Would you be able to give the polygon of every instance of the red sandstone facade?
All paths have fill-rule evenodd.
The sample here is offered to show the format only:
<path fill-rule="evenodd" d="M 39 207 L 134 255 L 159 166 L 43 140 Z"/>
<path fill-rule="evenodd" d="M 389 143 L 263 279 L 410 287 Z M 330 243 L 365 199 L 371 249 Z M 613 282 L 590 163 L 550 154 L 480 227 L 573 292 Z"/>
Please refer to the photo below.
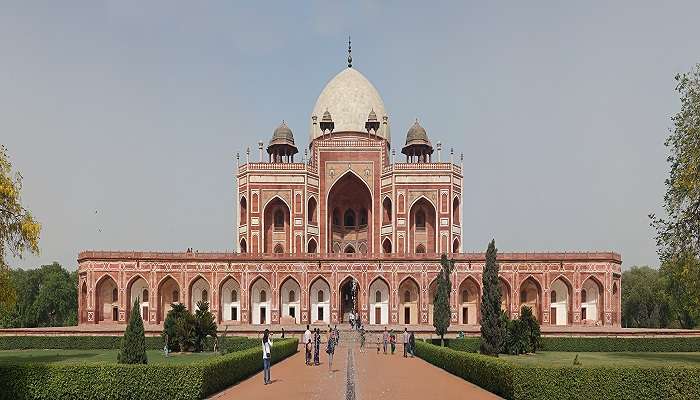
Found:
<path fill-rule="evenodd" d="M 342 323 L 353 312 L 366 324 L 432 324 L 432 302 L 440 255 L 446 253 L 456 261 L 451 300 L 453 324 L 478 325 L 484 255 L 480 253 L 462 253 L 463 170 L 449 155 L 449 162 L 442 162 L 440 142 L 437 146 L 437 162 L 433 162 L 434 150 L 425 130 L 417 122 L 409 129 L 403 149 L 406 162 L 396 162 L 391 145 L 388 117 L 376 89 L 357 71 L 349 67 L 329 82 L 319 98 L 310 120 L 310 153 L 295 164 L 296 148 L 291 130 L 284 123 L 276 129 L 267 149 L 268 162 L 262 162 L 262 143 L 260 147 L 260 162 L 250 162 L 249 150 L 244 163 L 238 165 L 236 191 L 236 253 L 81 252 L 79 256 L 79 314 L 81 323 L 126 322 L 137 297 L 146 323 L 161 324 L 172 302 L 182 302 L 193 310 L 198 300 L 208 301 L 219 323 L 270 324 Z M 530 306 L 543 324 L 620 326 L 621 260 L 617 253 L 499 253 L 502 308 L 516 318 L 522 305 Z"/>

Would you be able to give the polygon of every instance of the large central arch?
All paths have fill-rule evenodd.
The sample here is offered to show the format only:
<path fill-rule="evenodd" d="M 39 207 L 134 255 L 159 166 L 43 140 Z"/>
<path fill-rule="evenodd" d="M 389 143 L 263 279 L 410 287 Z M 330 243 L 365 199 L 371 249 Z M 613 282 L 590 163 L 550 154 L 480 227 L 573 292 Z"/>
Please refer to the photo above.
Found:
<path fill-rule="evenodd" d="M 355 251 L 373 253 L 372 231 L 373 209 L 372 195 L 368 185 L 352 171 L 348 171 L 334 183 L 329 191 L 327 201 L 328 219 L 328 252 L 343 252 L 350 244 Z"/>

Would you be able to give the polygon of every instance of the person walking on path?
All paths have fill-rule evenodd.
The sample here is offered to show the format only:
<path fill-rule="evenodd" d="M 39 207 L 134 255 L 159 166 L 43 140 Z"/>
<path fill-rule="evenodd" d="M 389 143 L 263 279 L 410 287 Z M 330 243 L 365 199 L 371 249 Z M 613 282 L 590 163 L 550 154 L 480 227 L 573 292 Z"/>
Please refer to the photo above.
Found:
<path fill-rule="evenodd" d="M 377 353 L 378 355 L 380 352 L 380 335 L 377 333 L 375 336 L 376 343 L 376 347 Z"/>
<path fill-rule="evenodd" d="M 328 336 L 326 352 L 328 355 L 329 372 L 332 372 L 332 362 L 336 344 L 336 340 L 334 332 L 332 329 L 329 329 Z"/>
<path fill-rule="evenodd" d="M 390 339 L 391 351 L 391 355 L 394 355 L 396 347 L 396 335 L 392 328 L 390 335 Z"/>
<path fill-rule="evenodd" d="M 387 353 L 387 346 L 389 339 L 389 334 L 386 327 L 384 328 L 383 339 L 383 351 L 386 356 Z"/>
<path fill-rule="evenodd" d="M 310 365 L 311 360 L 308 345 L 311 340 L 311 333 L 309 329 L 309 325 L 306 325 L 306 330 L 303 335 L 302 341 L 305 347 L 305 363 L 306 365 Z"/>
<path fill-rule="evenodd" d="M 360 351 L 363 352 L 364 352 L 365 345 L 366 339 L 364 327 L 359 329 L 360 337 Z"/>
<path fill-rule="evenodd" d="M 320 338 L 320 332 L 318 327 L 314 331 L 314 353 L 313 357 L 314 361 L 314 365 L 317 366 L 320 364 L 319 357 L 321 339 Z"/>
<path fill-rule="evenodd" d="M 340 336 L 339 331 L 337 327 L 337 325 L 335 325 L 334 334 L 336 347 L 338 345 Z"/>
<path fill-rule="evenodd" d="M 413 331 L 410 333 L 409 340 L 409 346 L 411 358 L 413 358 L 415 355 L 415 335 Z"/>
<path fill-rule="evenodd" d="M 406 327 L 404 328 L 403 339 L 403 356 L 405 359 L 408 355 L 409 349 L 410 344 L 409 343 L 410 336 L 408 332 Z"/>
<path fill-rule="evenodd" d="M 268 329 L 265 329 L 263 336 L 262 343 L 263 362 L 264 376 L 264 384 L 266 385 L 271 383 L 270 373 L 271 351 L 273 344 L 270 334 Z"/>

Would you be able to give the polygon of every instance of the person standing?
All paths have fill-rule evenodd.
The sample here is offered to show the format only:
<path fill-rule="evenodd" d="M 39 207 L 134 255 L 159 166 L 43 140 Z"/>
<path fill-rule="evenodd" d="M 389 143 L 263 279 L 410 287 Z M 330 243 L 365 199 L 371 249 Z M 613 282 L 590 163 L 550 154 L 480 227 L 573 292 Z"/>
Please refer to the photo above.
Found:
<path fill-rule="evenodd" d="M 264 376 L 264 384 L 266 385 L 271 383 L 270 370 L 271 354 L 271 350 L 273 343 L 268 329 L 265 329 L 263 336 L 262 343 L 263 362 Z"/>
<path fill-rule="evenodd" d="M 328 354 L 329 372 L 332 372 L 332 362 L 336 344 L 336 340 L 334 332 L 332 329 L 329 329 L 327 343 L 326 353 Z"/>
<path fill-rule="evenodd" d="M 380 335 L 377 333 L 375 337 L 376 342 L 376 346 L 377 354 L 381 353 L 380 352 Z"/>
<path fill-rule="evenodd" d="M 321 337 L 319 327 L 314 330 L 314 365 L 317 366 L 320 364 L 319 358 L 320 346 L 321 342 L 320 335 Z"/>
<path fill-rule="evenodd" d="M 360 351 L 363 352 L 364 352 L 365 344 L 366 341 L 365 332 L 364 328 L 359 328 L 360 338 Z"/>
<path fill-rule="evenodd" d="M 409 348 L 411 357 L 412 359 L 415 355 L 415 336 L 413 330 L 410 334 L 409 339 Z"/>
<path fill-rule="evenodd" d="M 387 345 L 389 341 L 389 334 L 386 327 L 384 328 L 383 337 L 383 351 L 386 356 L 387 353 Z"/>
<path fill-rule="evenodd" d="M 396 335 L 392 328 L 390 335 L 390 339 L 391 351 L 391 355 L 394 355 L 396 347 Z"/>
<path fill-rule="evenodd" d="M 339 331 L 337 327 L 337 325 L 335 325 L 334 333 L 335 343 L 336 347 L 339 343 L 339 337 L 340 339 Z"/>
<path fill-rule="evenodd" d="M 310 343 L 311 339 L 311 333 L 309 329 L 309 325 L 306 325 L 306 330 L 303 335 L 302 341 L 304 345 L 305 349 L 305 364 L 309 366 L 311 361 L 310 356 L 310 352 L 308 349 L 308 344 Z"/>
<path fill-rule="evenodd" d="M 407 328 L 405 327 L 403 335 L 403 356 L 405 359 L 408 355 L 410 343 L 409 345 L 410 334 L 407 332 Z"/>

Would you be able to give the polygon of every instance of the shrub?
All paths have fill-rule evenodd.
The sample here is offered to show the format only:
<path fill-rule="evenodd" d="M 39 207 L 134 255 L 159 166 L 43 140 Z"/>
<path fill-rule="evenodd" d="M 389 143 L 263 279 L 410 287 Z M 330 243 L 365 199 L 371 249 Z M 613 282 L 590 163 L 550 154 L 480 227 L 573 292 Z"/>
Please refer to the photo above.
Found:
<path fill-rule="evenodd" d="M 483 388 L 508 399 L 520 400 L 571 399 L 577 400 L 606 399 L 675 399 L 680 400 L 700 398 L 700 368 L 686 367 L 567 367 L 555 368 L 535 367 L 515 365 L 501 359 L 444 348 L 419 341 L 417 345 L 417 355 L 427 361 Z"/>
<path fill-rule="evenodd" d="M 582 352 L 700 352 L 700 337 L 656 337 L 652 338 L 622 337 L 540 337 L 540 351 Z M 447 342 L 449 347 L 456 350 L 468 352 L 476 352 L 479 347 L 480 337 L 467 337 L 463 339 L 451 339 Z"/>
<path fill-rule="evenodd" d="M 168 312 L 164 321 L 164 328 L 161 337 L 167 338 L 168 348 L 172 351 L 187 351 L 191 347 L 195 340 L 195 316 L 181 303 L 171 304 L 171 308 Z"/>
<path fill-rule="evenodd" d="M 531 351 L 530 332 L 531 332 L 527 323 L 521 319 L 509 320 L 507 324 L 507 329 L 505 349 L 507 353 L 515 355 L 527 353 L 527 352 Z"/>
<path fill-rule="evenodd" d="M 122 337 L 118 336 L 0 336 L 0 350 L 44 349 L 85 350 L 108 349 L 120 349 Z M 223 350 L 225 348 L 231 349 L 228 352 L 236 351 L 254 347 L 259 344 L 258 340 L 245 337 L 235 336 L 230 336 L 219 340 L 219 348 Z M 147 350 L 162 350 L 164 345 L 164 340 L 160 337 L 145 337 L 145 345 Z M 213 348 L 214 338 L 208 338 L 204 340 L 204 349 L 210 352 Z"/>
<path fill-rule="evenodd" d="M 199 301 L 197 304 L 197 309 L 194 316 L 194 332 L 195 336 L 194 345 L 196 351 L 203 351 L 203 342 L 208 337 L 217 337 L 217 326 L 214 320 L 214 316 L 209 310 L 209 303 L 204 301 Z"/>
<path fill-rule="evenodd" d="M 539 323 L 534 316 L 530 307 L 525 306 L 521 308 L 521 313 L 519 319 L 524 323 L 527 328 L 528 347 L 528 351 L 534 353 L 537 351 L 540 346 L 540 341 L 541 333 Z"/>
<path fill-rule="evenodd" d="M 118 362 L 122 364 L 147 364 L 147 360 L 144 328 L 139 305 L 139 299 L 137 298 L 134 303 L 127 327 L 122 338 L 121 347 L 117 357 Z"/>
<path fill-rule="evenodd" d="M 95 399 L 135 399 L 156 398 L 181 399 L 201 399 L 233 384 L 262 369 L 262 351 L 256 340 L 256 347 L 196 362 L 188 365 L 133 365 L 111 364 L 42 364 L 0 365 L 0 398 L 23 399 L 45 399 L 68 398 Z M 283 339 L 275 342 L 272 353 L 272 363 L 276 362 L 296 352 L 298 343 L 298 339 Z"/>

